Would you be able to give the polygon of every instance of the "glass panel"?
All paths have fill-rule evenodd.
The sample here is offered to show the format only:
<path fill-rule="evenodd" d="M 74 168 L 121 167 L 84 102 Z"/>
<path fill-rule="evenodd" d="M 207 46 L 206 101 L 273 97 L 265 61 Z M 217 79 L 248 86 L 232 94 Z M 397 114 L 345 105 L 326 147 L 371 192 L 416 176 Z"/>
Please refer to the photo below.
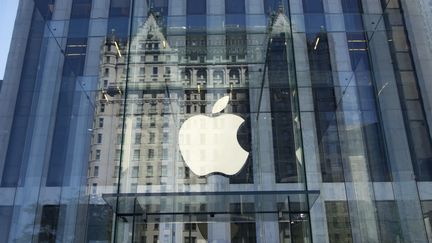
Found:
<path fill-rule="evenodd" d="M 429 242 L 431 242 L 432 240 L 432 201 L 422 201 L 422 205 L 423 215 L 424 220 L 427 234 Z"/>
<path fill-rule="evenodd" d="M 327 220 L 328 234 L 330 242 L 353 242 L 351 230 L 351 227 L 347 203 L 345 202 L 327 201 L 329 202 L 325 202 L 325 207 Z"/>
<path fill-rule="evenodd" d="M 9 206 L 0 206 L 0 240 L 3 242 L 7 242 L 11 224 L 12 223 L 13 207 Z"/>
<path fill-rule="evenodd" d="M 280 243 L 287 243 L 296 242 L 303 243 L 312 242 L 311 240 L 309 229 L 310 231 L 309 224 L 309 216 L 303 213 L 301 214 L 283 214 L 279 222 L 279 236 Z"/>
<path fill-rule="evenodd" d="M 429 53 L 417 43 L 426 43 L 427 31 L 418 35 L 426 11 L 417 0 L 406 6 L 397 0 L 368 1 L 354 0 L 303 0 L 299 2 L 283 0 L 133 0 L 39 0 L 21 1 L 5 80 L 0 82 L 0 242 L 191 242 L 220 241 L 243 242 L 312 242 L 313 237 L 318 241 L 341 242 L 423 242 L 431 238 L 429 204 L 428 184 L 432 177 L 432 145 L 429 126 L 427 78 Z"/>
<path fill-rule="evenodd" d="M 431 180 L 432 176 L 432 144 L 430 135 L 429 126 L 425 120 L 426 117 L 419 90 L 419 82 L 413 62 L 412 55 L 410 51 L 410 43 L 408 39 L 406 29 L 402 27 L 399 21 L 394 21 L 394 18 L 404 20 L 401 8 L 398 3 L 392 3 L 397 1 L 389 1 L 393 4 L 390 4 L 384 15 L 384 19 L 385 23 L 388 28 L 386 32 L 390 36 L 392 41 L 389 43 L 392 53 L 392 57 L 394 61 L 393 68 L 396 74 L 396 80 L 405 123 L 408 128 L 407 131 L 408 140 L 410 144 L 410 150 L 413 161 L 414 172 L 418 180 L 422 181 Z M 409 85 L 410 89 L 418 95 L 414 98 L 403 88 Z"/>
<path fill-rule="evenodd" d="M 157 14 L 150 13 L 146 18 L 137 17 L 133 21 L 133 33 L 128 43 L 122 43 L 114 37 L 107 40 L 107 46 L 102 50 L 101 57 L 102 63 L 114 50 L 115 65 L 101 66 L 101 72 L 105 76 L 102 82 L 108 81 L 107 93 L 110 106 L 119 111 L 119 116 L 103 121 L 120 125 L 122 136 L 121 152 L 120 193 L 165 192 L 215 190 L 218 184 L 223 185 L 222 191 L 232 191 L 236 183 L 245 189 L 250 184 L 265 177 L 274 178 L 270 184 L 283 183 L 294 183 L 293 188 L 305 189 L 304 180 L 303 152 L 300 131 L 301 124 L 298 112 L 298 99 L 293 60 L 292 41 L 288 17 L 282 14 L 275 16 L 272 23 L 275 27 L 270 35 L 264 32 L 248 36 L 243 30 L 241 22 L 231 21 L 226 15 L 227 27 L 221 31 L 210 26 L 189 26 L 189 23 L 202 24 L 198 20 L 188 19 L 183 43 L 175 34 L 166 34 Z M 205 6 L 187 0 L 188 18 L 193 18 L 195 14 L 205 13 Z M 273 147 L 272 153 L 251 149 L 269 139 Z M 222 102 L 224 96 L 228 101 L 221 110 L 213 111 L 216 102 Z M 236 13 L 244 13 L 244 6 L 235 6 L 240 10 L 230 9 Z M 142 169 L 137 177 L 133 170 L 138 167 Z M 126 69 L 126 73 L 116 74 L 120 68 Z M 136 134 L 143 134 L 138 145 Z M 266 134 L 264 129 L 272 129 L 272 134 Z M 270 52 L 264 52 L 266 45 Z M 232 132 L 227 125 L 233 125 Z"/>
<path fill-rule="evenodd" d="M 52 243 L 56 242 L 57 234 L 58 221 L 60 216 L 60 206 L 56 205 L 44 205 L 42 209 L 41 229 L 39 233 L 39 237 L 38 241 L 41 242 L 47 242 Z"/>
<path fill-rule="evenodd" d="M 399 221 L 399 216 L 397 210 L 396 205 L 394 201 L 377 201 L 376 204 L 378 215 L 379 224 L 380 226 L 381 242 L 403 242 L 402 230 Z"/>

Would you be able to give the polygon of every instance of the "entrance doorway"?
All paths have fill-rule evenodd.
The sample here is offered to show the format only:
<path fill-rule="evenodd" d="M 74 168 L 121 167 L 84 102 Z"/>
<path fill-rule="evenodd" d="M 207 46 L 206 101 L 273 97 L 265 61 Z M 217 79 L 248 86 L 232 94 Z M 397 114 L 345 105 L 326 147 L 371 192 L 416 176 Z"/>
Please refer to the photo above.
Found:
<path fill-rule="evenodd" d="M 151 243 L 168 242 L 191 243 L 220 242 L 245 243 L 260 242 L 267 242 L 265 238 L 260 238 L 261 232 L 260 228 L 270 234 L 281 243 L 308 243 L 312 242 L 310 234 L 309 214 L 288 213 L 284 213 L 280 220 L 281 213 L 265 213 L 267 218 L 276 218 L 276 222 L 259 222 L 257 215 L 221 214 L 181 215 L 152 215 L 118 216 L 116 242 Z M 267 226 L 269 226 L 276 225 L 277 227 L 272 228 Z"/>
<path fill-rule="evenodd" d="M 116 195 L 110 198 L 106 197 L 106 201 L 115 206 L 115 218 L 113 238 L 113 242 L 152 243 L 175 243 L 231 242 L 236 243 L 265 242 L 298 243 L 312 243 L 309 212 L 310 208 L 309 200 L 311 195 L 307 193 L 297 193 L 290 191 L 289 193 L 279 192 L 259 192 L 183 193 L 167 194 L 167 193 L 143 195 L 138 194 Z M 316 200 L 317 193 L 313 195 Z"/>

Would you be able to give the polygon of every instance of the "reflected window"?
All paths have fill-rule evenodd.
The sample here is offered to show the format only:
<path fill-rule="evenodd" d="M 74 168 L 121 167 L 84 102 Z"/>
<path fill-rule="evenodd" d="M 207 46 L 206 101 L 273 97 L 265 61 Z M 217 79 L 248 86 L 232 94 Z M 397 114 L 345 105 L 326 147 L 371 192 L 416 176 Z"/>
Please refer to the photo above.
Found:
<path fill-rule="evenodd" d="M 119 161 L 121 157 L 121 150 L 119 149 L 118 148 L 115 152 L 115 160 Z"/>
<path fill-rule="evenodd" d="M 115 166 L 114 169 L 113 173 L 113 177 L 118 177 L 119 173 L 119 169 L 120 167 L 119 166 Z"/>
<path fill-rule="evenodd" d="M 133 160 L 140 160 L 140 150 L 139 149 L 135 149 L 133 152 Z"/>
<path fill-rule="evenodd" d="M 93 175 L 94 177 L 98 177 L 99 175 L 99 166 L 95 166 L 94 168 Z"/>
<path fill-rule="evenodd" d="M 156 104 L 151 104 L 149 112 L 152 113 L 157 113 L 157 109 Z"/>
<path fill-rule="evenodd" d="M 136 125 L 135 127 L 138 128 L 142 128 L 142 118 L 141 117 L 137 117 L 136 120 L 135 126 Z"/>
<path fill-rule="evenodd" d="M 150 125 L 149 123 L 150 128 L 152 128 L 156 127 L 156 117 L 154 115 L 150 115 Z"/>
<path fill-rule="evenodd" d="M 130 190 L 130 192 L 135 193 L 137 192 L 138 187 L 138 183 L 131 183 Z"/>
<path fill-rule="evenodd" d="M 239 70 L 237 69 L 231 69 L 229 72 L 229 76 L 231 80 L 229 81 L 233 80 L 235 80 L 239 79 L 240 75 Z"/>
<path fill-rule="evenodd" d="M 141 133 L 136 133 L 135 136 L 134 143 L 137 144 L 141 144 Z"/>
<path fill-rule="evenodd" d="M 153 166 L 149 165 L 148 167 L 147 165 L 146 177 L 153 177 Z"/>
<path fill-rule="evenodd" d="M 184 178 L 189 179 L 190 177 L 190 169 L 188 167 L 184 167 Z"/>
<path fill-rule="evenodd" d="M 100 160 L 101 154 L 101 150 L 97 149 L 95 154 L 95 158 L 96 160 Z"/>
<path fill-rule="evenodd" d="M 154 144 L 155 142 L 155 133 L 151 132 L 149 135 L 149 144 Z"/>
<path fill-rule="evenodd" d="M 100 144 L 101 142 L 102 144 L 102 134 L 97 134 L 97 141 L 96 142 Z"/>
<path fill-rule="evenodd" d="M 199 69 L 197 72 L 197 77 L 198 81 L 206 81 L 207 77 L 207 73 L 205 69 Z"/>
<path fill-rule="evenodd" d="M 96 194 L 97 192 L 97 183 L 93 183 L 92 186 L 92 194 Z"/>
<path fill-rule="evenodd" d="M 167 175 L 167 170 L 168 172 L 167 167 L 166 165 L 162 165 L 161 168 L 161 177 L 166 177 Z"/>
<path fill-rule="evenodd" d="M 167 160 L 168 158 L 168 149 L 164 148 L 162 151 L 162 159 Z"/>
<path fill-rule="evenodd" d="M 132 168 L 131 177 L 134 178 L 138 178 L 139 176 L 139 166 L 133 166 Z"/>
<path fill-rule="evenodd" d="M 155 154 L 154 153 L 154 149 L 148 149 L 148 159 L 150 160 L 154 158 Z"/>

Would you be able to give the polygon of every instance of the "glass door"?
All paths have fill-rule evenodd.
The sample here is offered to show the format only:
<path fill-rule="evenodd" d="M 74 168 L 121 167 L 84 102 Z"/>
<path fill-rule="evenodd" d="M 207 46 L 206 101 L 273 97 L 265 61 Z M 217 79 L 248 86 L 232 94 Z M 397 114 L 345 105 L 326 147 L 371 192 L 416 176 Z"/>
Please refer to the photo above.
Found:
<path fill-rule="evenodd" d="M 256 223 L 255 215 L 239 214 L 217 214 L 205 213 L 207 214 L 171 215 L 141 215 L 129 217 L 131 223 L 134 223 L 133 232 L 128 242 L 141 243 L 176 242 L 185 243 L 224 242 L 240 243 L 261 242 L 267 242 L 259 237 L 259 230 Z M 280 235 L 277 239 L 281 243 L 307 243 L 312 242 L 310 234 L 309 221 L 309 214 L 294 214 L 284 213 L 281 218 L 277 221 L 278 225 L 278 232 L 273 233 Z M 277 217 L 282 215 L 275 212 L 266 214 Z M 119 218 L 126 224 L 125 219 Z"/>
<path fill-rule="evenodd" d="M 178 242 L 182 243 L 191 242 L 260 242 L 307 243 L 312 242 L 309 218 L 309 207 L 304 202 L 305 194 L 296 195 L 262 194 L 243 195 L 239 193 L 228 194 L 218 194 L 210 193 L 206 196 L 184 195 L 147 195 L 112 197 L 112 201 L 106 199 L 109 204 L 117 205 L 116 228 L 114 235 L 115 242 L 132 242 L 136 243 L 147 242 Z"/>

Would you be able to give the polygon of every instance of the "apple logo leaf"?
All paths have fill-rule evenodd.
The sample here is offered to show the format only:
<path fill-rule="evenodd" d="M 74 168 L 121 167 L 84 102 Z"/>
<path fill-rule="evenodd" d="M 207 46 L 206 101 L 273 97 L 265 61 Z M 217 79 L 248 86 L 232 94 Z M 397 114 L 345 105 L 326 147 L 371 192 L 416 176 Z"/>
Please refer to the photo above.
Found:
<path fill-rule="evenodd" d="M 224 96 L 215 103 L 212 109 L 212 114 L 218 113 L 222 111 L 224 109 L 225 109 L 229 101 L 229 96 Z"/>

